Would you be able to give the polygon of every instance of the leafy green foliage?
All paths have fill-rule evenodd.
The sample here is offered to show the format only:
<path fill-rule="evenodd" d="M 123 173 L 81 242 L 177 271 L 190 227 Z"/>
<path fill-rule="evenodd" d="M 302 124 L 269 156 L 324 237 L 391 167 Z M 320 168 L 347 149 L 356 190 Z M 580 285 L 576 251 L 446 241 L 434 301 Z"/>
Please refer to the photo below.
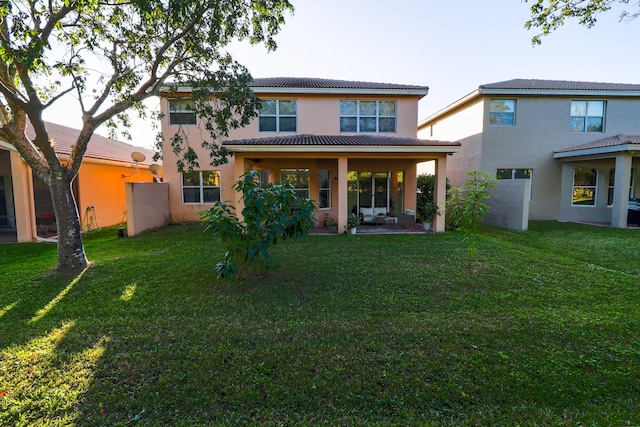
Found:
<path fill-rule="evenodd" d="M 219 201 L 211 209 L 199 213 L 212 234 L 221 238 L 227 248 L 224 259 L 216 265 L 217 276 L 229 279 L 238 278 L 245 266 L 268 269 L 280 265 L 269 253 L 270 247 L 285 239 L 296 239 L 305 235 L 314 227 L 315 217 L 315 206 L 311 200 L 296 197 L 293 184 L 287 183 L 260 185 L 259 175 L 258 171 L 247 171 L 233 187 L 242 195 L 244 206 L 242 213 L 242 221 L 233 213 L 234 207 Z M 235 265 L 239 262 L 240 267 Z"/>
<path fill-rule="evenodd" d="M 482 218 L 489 212 L 489 206 L 482 201 L 490 197 L 489 187 L 490 188 L 495 186 L 495 180 L 491 175 L 481 171 L 472 171 L 467 174 L 470 177 L 463 187 L 455 187 L 450 190 L 448 194 L 447 205 L 447 211 L 450 213 L 452 225 L 464 232 L 464 239 L 467 243 L 468 247 L 469 263 L 469 268 L 471 268 L 471 263 L 477 254 L 477 237 L 479 225 Z"/>
<path fill-rule="evenodd" d="M 347 223 L 346 227 L 349 229 L 355 228 L 361 225 L 361 219 L 359 215 L 355 213 L 351 213 L 348 217 L 347 219 Z"/>
<path fill-rule="evenodd" d="M 276 48 L 274 37 L 284 23 L 284 15 L 294 9 L 288 0 L 253 0 L 231 1 L 207 0 L 179 1 L 153 0 L 76 1 L 60 0 L 35 0 L 27 2 L 13 0 L 0 2 L 0 137 L 13 145 L 37 176 L 49 185 L 57 220 L 59 243 L 59 270 L 78 271 L 86 267 L 77 209 L 69 186 L 77 174 L 92 134 L 103 124 L 113 133 L 130 125 L 129 112 L 134 112 L 143 118 L 150 118 L 143 105 L 145 99 L 174 91 L 179 86 L 191 87 L 194 107 L 203 135 L 202 146 L 210 152 L 212 165 L 225 163 L 229 154 L 218 141 L 233 129 L 248 124 L 256 114 L 258 101 L 248 85 L 252 78 L 247 69 L 235 61 L 227 51 L 228 45 L 235 40 L 263 43 L 270 49 Z M 61 162 L 54 151 L 42 116 L 45 109 L 58 107 L 58 100 L 72 93 L 78 101 L 76 113 L 82 120 L 83 126 L 68 160 Z M 198 165 L 198 157 L 180 127 L 174 136 L 156 138 L 158 151 L 167 142 L 177 155 L 177 168 L 187 171 Z M 28 121 L 34 126 L 35 138 L 29 141 L 25 131 Z M 155 119 L 160 113 L 150 115 Z"/>
<path fill-rule="evenodd" d="M 435 176 L 430 174 L 420 174 L 417 178 L 416 210 L 416 214 L 419 221 L 424 222 L 431 222 L 435 216 L 439 214 L 439 208 L 435 202 Z"/>
<path fill-rule="evenodd" d="M 563 25 L 567 19 L 577 18 L 579 23 L 589 28 L 596 24 L 598 14 L 609 11 L 616 4 L 628 4 L 630 0 L 524 0 L 533 4 L 530 7 L 531 15 L 531 19 L 525 23 L 525 28 L 529 29 L 536 28 L 540 28 L 540 34 L 535 35 L 532 39 L 533 44 L 541 44 L 541 37 L 548 35 Z M 625 10 L 621 12 L 620 19 L 634 19 L 638 17 L 640 11 L 633 11 Z M 636 2 L 636 8 L 640 3 Z"/>

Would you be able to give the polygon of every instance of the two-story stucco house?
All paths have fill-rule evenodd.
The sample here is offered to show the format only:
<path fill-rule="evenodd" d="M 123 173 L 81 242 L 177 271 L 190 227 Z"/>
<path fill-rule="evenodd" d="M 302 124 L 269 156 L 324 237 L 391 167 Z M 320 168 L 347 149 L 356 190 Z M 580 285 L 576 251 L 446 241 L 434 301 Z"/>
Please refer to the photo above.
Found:
<path fill-rule="evenodd" d="M 170 215 L 173 222 L 198 220 L 196 213 L 207 208 L 215 201 L 228 201 L 238 206 L 242 203 L 232 186 L 246 169 L 260 170 L 266 182 L 292 181 L 298 194 L 316 201 L 318 223 L 327 215 L 335 218 L 341 231 L 346 224 L 349 213 L 360 213 L 362 208 L 375 208 L 389 216 L 396 216 L 408 209 L 416 210 L 416 165 L 421 162 L 435 160 L 437 179 L 436 199 L 442 203 L 445 199 L 445 172 L 447 155 L 458 151 L 459 143 L 417 139 L 418 101 L 428 93 L 428 87 L 308 78 L 258 78 L 249 85 L 262 102 L 258 117 L 248 126 L 234 130 L 223 143 L 233 154 L 228 163 L 218 167 L 209 166 L 190 173 L 179 173 L 174 167 L 176 156 L 169 147 L 164 148 L 163 157 L 165 166 L 164 181 L 169 183 Z M 198 118 L 187 106 L 190 88 L 185 87 L 163 95 L 160 106 L 164 115 L 161 126 L 166 139 L 180 129 L 187 137 L 192 148 L 200 147 L 202 131 Z M 436 231 L 444 231 L 444 217 L 440 216 L 434 225 Z M 210 154 L 201 148 L 198 153 L 199 159 L 208 159 Z"/>
<path fill-rule="evenodd" d="M 461 150 L 449 159 L 447 173 L 453 185 L 462 185 L 466 179 L 466 172 L 479 169 L 496 176 L 498 185 L 490 201 L 492 208 L 488 222 L 517 229 L 526 229 L 529 219 L 540 220 L 583 221 L 609 223 L 614 227 L 627 227 L 628 199 L 637 196 L 637 169 L 640 162 L 640 91 L 640 85 L 546 80 L 517 79 L 496 83 L 486 84 L 419 123 L 418 137 L 461 141 Z"/>

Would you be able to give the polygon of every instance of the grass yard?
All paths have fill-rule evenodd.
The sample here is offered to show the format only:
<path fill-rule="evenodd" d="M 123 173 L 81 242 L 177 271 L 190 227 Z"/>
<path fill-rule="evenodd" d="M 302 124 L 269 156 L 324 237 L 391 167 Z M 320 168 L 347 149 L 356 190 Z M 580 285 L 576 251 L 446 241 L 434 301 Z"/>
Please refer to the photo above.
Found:
<path fill-rule="evenodd" d="M 171 226 L 134 238 L 118 239 L 114 228 L 87 235 L 85 248 L 95 265 L 76 279 L 46 274 L 56 263 L 55 245 L 41 244 L 0 244 L 0 425 L 109 425 L 400 425 L 611 426 L 640 425 L 640 231 L 535 222 L 528 233 L 483 229 L 475 275 L 469 273 L 462 235 L 452 232 L 438 235 L 314 236 L 280 245 L 272 252 L 284 265 L 262 277 L 253 274 L 234 284 L 216 280 L 214 267 L 222 254 L 221 244 L 196 225 Z"/>

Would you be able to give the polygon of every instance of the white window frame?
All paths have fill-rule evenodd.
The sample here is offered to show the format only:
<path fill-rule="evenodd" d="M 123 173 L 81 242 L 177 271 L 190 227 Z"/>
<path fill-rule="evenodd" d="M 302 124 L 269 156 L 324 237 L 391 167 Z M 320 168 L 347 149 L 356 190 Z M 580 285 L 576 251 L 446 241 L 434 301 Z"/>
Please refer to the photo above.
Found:
<path fill-rule="evenodd" d="M 575 100 L 571 100 L 570 114 L 572 114 L 573 110 L 573 104 L 575 103 L 582 102 L 586 103 L 586 112 L 584 116 L 578 116 L 570 115 L 570 127 L 571 132 L 578 133 L 601 133 L 605 132 L 606 120 L 606 116 L 607 102 L 603 100 L 583 100 L 577 99 Z M 602 129 L 594 131 L 589 131 L 588 128 L 589 128 L 588 123 L 589 118 L 602 118 Z M 594 102 L 602 103 L 602 116 L 598 115 L 589 115 L 589 103 L 596 103 Z M 571 129 L 571 120 L 575 117 L 584 118 L 584 126 L 582 130 L 575 130 Z"/>
<path fill-rule="evenodd" d="M 397 112 L 398 104 L 396 100 L 355 100 L 345 99 L 340 101 L 340 106 L 339 121 L 343 118 L 356 118 L 356 131 L 351 131 L 343 130 L 340 121 L 339 124 L 339 132 L 344 133 L 397 133 Z M 360 115 L 360 102 L 376 102 L 376 111 L 375 115 Z M 360 118 L 371 118 L 375 116 L 376 130 L 374 131 L 361 131 L 360 126 Z M 341 112 L 341 104 L 344 102 L 356 102 L 356 115 L 343 115 Z M 394 110 L 395 114 L 393 116 L 389 115 L 380 115 L 380 102 L 390 102 L 394 103 Z M 394 118 L 394 131 L 380 131 L 380 120 L 385 118 Z"/>
<path fill-rule="evenodd" d="M 318 206 L 319 210 L 327 210 L 332 208 L 331 195 L 331 169 L 320 169 L 318 172 L 318 188 L 319 192 L 318 196 Z M 320 203 L 321 198 L 319 194 L 323 191 L 327 191 L 327 200 L 328 206 L 321 206 Z M 328 187 L 322 187 L 322 183 L 321 174 L 324 170 L 327 174 Z"/>
<path fill-rule="evenodd" d="M 221 175 L 219 171 L 215 170 L 207 170 L 203 171 L 193 171 L 193 173 L 198 173 L 198 185 L 185 185 L 184 180 L 184 173 L 181 174 L 181 181 L 182 203 L 190 205 L 197 204 L 212 204 L 221 199 Z M 204 185 L 203 172 L 212 172 L 217 174 L 217 180 L 219 185 L 215 186 L 208 185 Z M 185 201 L 185 189 L 199 189 L 199 201 L 195 202 Z M 204 190 L 206 189 L 210 189 L 213 188 L 217 188 L 219 196 L 218 200 L 210 201 L 205 201 Z"/>
<path fill-rule="evenodd" d="M 516 126 L 516 121 L 517 103 L 516 99 L 509 99 L 496 98 L 490 99 L 489 106 L 489 126 Z M 507 112 L 495 110 L 492 109 L 492 104 L 494 101 L 513 102 L 513 112 Z M 511 123 L 492 123 L 491 119 L 492 115 L 499 115 L 497 114 L 504 115 L 512 115 Z"/>
<path fill-rule="evenodd" d="M 293 99 L 266 99 L 261 102 L 275 101 L 275 107 L 276 109 L 275 114 L 265 114 L 258 111 L 258 128 L 259 132 L 293 133 L 297 133 L 297 100 Z M 295 118 L 295 130 L 280 130 L 280 118 Z M 280 114 L 280 101 L 289 102 L 293 102 L 294 106 L 295 114 Z M 260 118 L 275 118 L 275 130 L 262 130 L 261 127 Z"/>
<path fill-rule="evenodd" d="M 296 187 L 295 185 L 298 183 L 291 183 L 294 184 L 294 191 L 296 192 L 296 197 L 300 197 L 298 193 L 302 191 L 306 191 L 306 199 L 310 199 L 310 172 L 309 168 L 282 168 L 280 171 L 280 182 L 290 182 L 283 179 L 282 174 L 283 171 L 305 171 L 307 175 L 306 187 Z"/>
<path fill-rule="evenodd" d="M 168 99 L 169 124 L 177 126 L 192 126 L 197 125 L 197 116 L 194 110 L 189 108 L 189 99 L 180 98 L 176 99 Z M 189 122 L 185 123 L 174 122 L 173 118 L 176 117 L 175 114 L 188 114 L 193 116 L 193 123 Z"/>
<path fill-rule="evenodd" d="M 573 174 L 571 199 L 571 206 L 581 208 L 593 208 L 597 206 L 598 192 L 598 186 L 599 170 L 592 168 L 573 168 Z M 576 185 L 575 180 L 576 175 L 576 171 L 582 169 L 587 169 L 595 171 L 595 185 Z M 586 205 L 584 204 L 578 204 L 574 203 L 574 196 L 576 189 L 593 189 L 594 193 L 593 204 Z"/>

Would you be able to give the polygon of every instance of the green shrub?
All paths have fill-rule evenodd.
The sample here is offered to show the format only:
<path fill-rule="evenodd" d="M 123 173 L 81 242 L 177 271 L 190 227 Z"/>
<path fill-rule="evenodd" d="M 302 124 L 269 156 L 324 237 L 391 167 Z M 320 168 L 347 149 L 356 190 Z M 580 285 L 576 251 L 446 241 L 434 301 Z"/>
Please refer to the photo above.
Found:
<path fill-rule="evenodd" d="M 244 207 L 242 211 L 243 221 L 239 219 L 233 211 L 235 208 L 224 202 L 218 202 L 210 209 L 199 213 L 211 233 L 222 238 L 227 250 L 223 259 L 215 267 L 218 277 L 229 278 L 238 278 L 245 267 L 259 267 L 265 269 L 275 268 L 280 264 L 269 255 L 269 248 L 280 240 L 293 239 L 306 235 L 314 227 L 315 217 L 315 206 L 311 200 L 297 197 L 291 183 L 283 183 L 260 185 L 259 175 L 258 171 L 247 171 L 234 185 L 234 189 L 241 193 L 244 201 Z M 240 267 L 235 266 L 238 262 Z"/>

